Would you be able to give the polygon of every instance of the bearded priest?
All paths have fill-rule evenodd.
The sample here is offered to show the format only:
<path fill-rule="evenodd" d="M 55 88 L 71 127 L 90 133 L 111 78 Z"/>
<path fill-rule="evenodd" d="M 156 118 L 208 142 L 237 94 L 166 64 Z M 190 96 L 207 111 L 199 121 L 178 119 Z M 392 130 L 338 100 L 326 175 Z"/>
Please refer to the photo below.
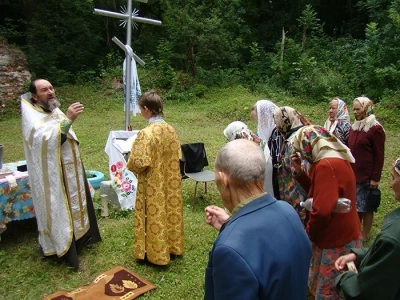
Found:
<path fill-rule="evenodd" d="M 90 192 L 78 146 L 79 142 L 72 128 L 72 124 L 83 111 L 84 107 L 81 103 L 75 102 L 68 107 L 66 115 L 59 109 L 60 103 L 56 97 L 54 88 L 49 81 L 42 79 L 36 79 L 30 83 L 30 92 L 21 96 L 22 129 L 25 155 L 27 163 L 31 193 L 34 205 L 39 234 L 40 251 L 44 256 L 60 262 L 68 262 L 75 270 L 79 267 L 78 256 L 84 246 L 101 241 Z"/>

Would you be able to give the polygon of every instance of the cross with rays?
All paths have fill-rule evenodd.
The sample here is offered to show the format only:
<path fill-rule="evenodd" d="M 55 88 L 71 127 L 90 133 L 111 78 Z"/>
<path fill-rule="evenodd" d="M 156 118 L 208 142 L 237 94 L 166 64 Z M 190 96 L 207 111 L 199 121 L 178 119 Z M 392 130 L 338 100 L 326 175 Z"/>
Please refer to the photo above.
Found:
<path fill-rule="evenodd" d="M 130 108 L 131 86 L 131 61 L 132 57 L 141 65 L 146 64 L 132 51 L 131 44 L 131 30 L 133 25 L 137 29 L 137 25 L 135 22 L 151 24 L 152 25 L 160 25 L 163 23 L 161 21 L 139 17 L 138 16 L 138 10 L 132 10 L 132 0 L 127 0 L 127 6 L 121 8 L 121 13 L 117 13 L 105 10 L 98 9 L 94 8 L 94 14 L 121 19 L 120 25 L 125 27 L 127 27 L 126 38 L 126 43 L 125 45 L 116 37 L 111 38 L 121 49 L 125 51 L 126 63 L 126 67 L 125 76 L 126 80 L 125 97 L 125 130 L 128 130 L 130 123 Z M 147 0 L 135 0 L 139 2 L 147 3 Z"/>

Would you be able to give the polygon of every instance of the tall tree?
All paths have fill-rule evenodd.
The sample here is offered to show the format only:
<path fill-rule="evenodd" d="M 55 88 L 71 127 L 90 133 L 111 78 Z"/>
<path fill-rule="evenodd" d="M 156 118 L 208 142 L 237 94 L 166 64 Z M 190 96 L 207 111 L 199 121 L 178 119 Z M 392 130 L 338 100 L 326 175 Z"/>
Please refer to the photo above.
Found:
<path fill-rule="evenodd" d="M 379 99 L 385 90 L 400 90 L 400 0 L 394 0 L 389 3 L 383 1 L 380 3 L 374 0 L 368 0 L 366 5 L 370 8 L 371 18 L 375 18 L 376 22 L 369 23 L 366 30 L 366 43 L 367 47 L 366 58 L 366 81 L 366 90 L 374 97 Z M 385 10 L 378 13 L 375 9 L 378 5 L 384 6 Z"/>
<path fill-rule="evenodd" d="M 31 68 L 37 76 L 57 79 L 51 81 L 67 82 L 74 82 L 74 78 L 79 72 L 91 70 L 95 70 L 101 57 L 105 55 L 108 49 L 102 49 L 101 31 L 100 26 L 102 21 L 98 17 L 93 15 L 93 4 L 91 0 L 83 1 L 57 0 L 47 0 L 39 3 L 29 26 L 28 33 L 28 56 Z"/>
<path fill-rule="evenodd" d="M 166 38 L 172 46 L 175 55 L 173 59 L 172 64 L 178 68 L 182 66 L 191 74 L 195 75 L 198 64 L 205 68 L 221 66 L 223 68 L 231 67 L 237 64 L 242 60 L 241 51 L 245 46 L 241 38 L 240 31 L 246 26 L 241 16 L 240 1 L 236 0 L 220 0 L 216 1 L 210 0 L 199 1 L 195 0 L 183 0 L 179 1 L 171 0 L 167 0 L 162 2 L 164 11 L 164 26 L 166 26 Z"/>

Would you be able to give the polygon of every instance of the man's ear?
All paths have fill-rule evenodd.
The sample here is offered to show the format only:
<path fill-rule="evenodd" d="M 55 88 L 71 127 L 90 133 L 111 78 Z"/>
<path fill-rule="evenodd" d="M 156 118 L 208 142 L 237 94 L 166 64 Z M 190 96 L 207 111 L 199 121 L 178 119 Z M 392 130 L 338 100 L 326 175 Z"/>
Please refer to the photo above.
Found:
<path fill-rule="evenodd" d="M 227 174 L 221 171 L 218 171 L 222 182 L 225 188 L 228 187 L 230 182 L 229 177 Z"/>

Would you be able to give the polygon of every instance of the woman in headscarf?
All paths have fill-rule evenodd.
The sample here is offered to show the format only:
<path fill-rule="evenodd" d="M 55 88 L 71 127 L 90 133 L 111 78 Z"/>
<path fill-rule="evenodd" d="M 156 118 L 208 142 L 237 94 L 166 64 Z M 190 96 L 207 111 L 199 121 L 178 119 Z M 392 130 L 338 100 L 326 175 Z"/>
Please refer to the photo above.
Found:
<path fill-rule="evenodd" d="M 309 289 L 316 299 L 340 299 L 335 287 L 335 278 L 340 274 L 334 267 L 334 262 L 342 255 L 349 253 L 351 248 L 360 246 L 360 226 L 355 206 L 356 202 L 356 180 L 350 164 L 355 162 L 349 148 L 323 127 L 316 125 L 310 125 L 301 128 L 291 137 L 290 142 L 297 151 L 290 158 L 298 173 L 297 180 L 308 193 L 308 197 L 313 199 L 313 209 L 308 212 L 308 221 L 306 227 L 306 231 L 312 243 L 312 258 L 309 276 Z M 351 202 L 350 212 L 340 213 L 334 211 L 339 198 L 348 198 Z M 301 170 L 301 161 L 300 156 L 310 163 L 309 175 Z"/>
<path fill-rule="evenodd" d="M 255 134 L 249 129 L 248 129 L 247 125 L 240 121 L 234 121 L 227 126 L 223 132 L 224 136 L 226 137 L 228 142 L 238 139 L 246 139 L 252 141 L 256 143 L 261 147 L 264 152 L 265 157 L 266 161 L 266 166 L 264 184 L 264 191 L 272 195 L 273 195 L 272 178 L 272 160 L 270 155 L 270 151 L 267 145 L 263 139 L 259 137 Z"/>
<path fill-rule="evenodd" d="M 350 119 L 346 103 L 342 100 L 336 97 L 330 102 L 329 107 L 329 114 L 328 118 L 325 123 L 324 128 L 328 130 L 329 132 L 333 134 L 341 141 L 346 145 L 347 145 L 349 133 L 351 126 Z"/>
<path fill-rule="evenodd" d="M 277 130 L 284 136 L 285 140 L 281 150 L 278 162 L 278 180 L 280 195 L 280 199 L 284 200 L 293 206 L 299 214 L 300 218 L 304 221 L 305 217 L 305 211 L 300 205 L 301 201 L 306 199 L 306 192 L 295 179 L 296 173 L 290 159 L 291 155 L 296 151 L 291 144 L 286 141 L 298 130 L 302 127 L 311 123 L 301 114 L 293 108 L 285 106 L 286 107 L 279 107 L 275 109 L 273 115 Z M 307 170 L 308 162 L 303 159 L 303 166 L 304 170 Z"/>
<path fill-rule="evenodd" d="M 278 107 L 272 101 L 268 100 L 259 100 L 253 107 L 250 115 L 250 119 L 257 122 L 257 133 L 263 140 L 267 142 L 270 152 L 272 159 L 273 170 L 272 181 L 274 192 L 274 196 L 276 199 L 280 199 L 278 180 L 277 176 L 278 172 L 277 166 L 284 139 L 283 137 L 276 128 L 273 116 L 273 112 Z"/>
<path fill-rule="evenodd" d="M 348 144 L 356 161 L 352 166 L 356 177 L 357 185 L 357 208 L 362 226 L 362 236 L 363 240 L 368 240 L 373 221 L 373 214 L 377 211 L 377 207 L 369 201 L 370 190 L 377 188 L 380 180 L 384 161 L 384 155 L 385 133 L 383 127 L 376 119 L 373 109 L 373 103 L 368 97 L 359 97 L 353 100 L 353 109 L 355 120 L 350 130 Z"/>
<path fill-rule="evenodd" d="M 398 278 L 398 274 L 400 267 L 400 208 L 398 207 L 384 217 L 382 229 L 369 249 L 365 248 L 357 248 L 351 249 L 351 253 L 341 257 L 335 262 L 335 266 L 339 272 L 346 271 L 339 276 L 336 280 L 336 286 L 342 299 L 361 299 L 365 300 L 386 299 L 399 299 L 400 293 L 400 282 Z M 398 158 L 391 170 L 392 179 L 390 185 L 394 193 L 395 200 L 400 202 L 400 158 Z M 347 270 L 347 264 L 353 262 L 356 270 Z M 358 273 L 354 272 L 358 270 Z"/>

